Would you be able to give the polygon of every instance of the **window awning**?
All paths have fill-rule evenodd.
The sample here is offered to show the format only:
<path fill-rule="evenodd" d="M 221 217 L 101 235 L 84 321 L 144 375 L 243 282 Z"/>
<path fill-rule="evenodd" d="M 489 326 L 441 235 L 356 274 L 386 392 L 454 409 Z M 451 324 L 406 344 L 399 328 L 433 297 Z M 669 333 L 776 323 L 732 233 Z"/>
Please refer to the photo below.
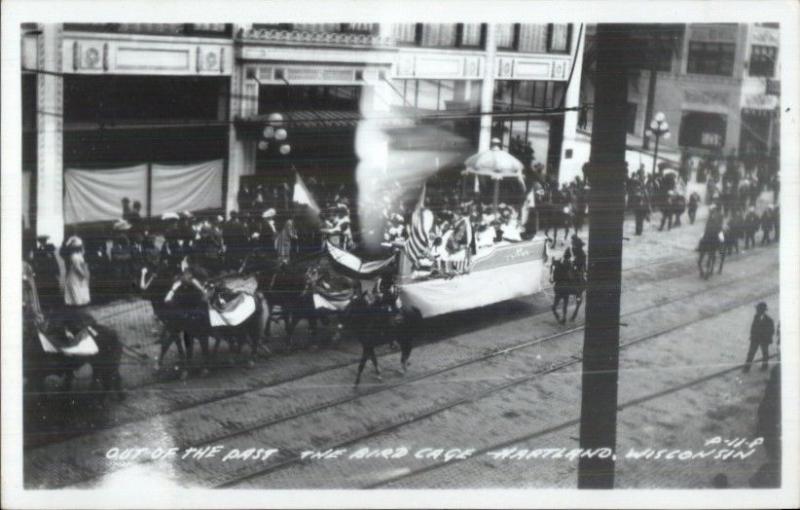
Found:
<path fill-rule="evenodd" d="M 336 110 L 300 110 L 289 112 L 281 112 L 284 118 L 283 126 L 289 131 L 313 131 L 317 132 L 330 130 L 355 129 L 364 118 L 359 112 Z M 238 118 L 234 120 L 238 136 L 242 138 L 259 138 L 263 130 L 268 124 L 268 114 L 262 114 L 242 118 Z M 375 118 L 376 125 L 389 128 L 410 127 L 414 126 L 414 120 L 388 112 L 377 114 Z"/>

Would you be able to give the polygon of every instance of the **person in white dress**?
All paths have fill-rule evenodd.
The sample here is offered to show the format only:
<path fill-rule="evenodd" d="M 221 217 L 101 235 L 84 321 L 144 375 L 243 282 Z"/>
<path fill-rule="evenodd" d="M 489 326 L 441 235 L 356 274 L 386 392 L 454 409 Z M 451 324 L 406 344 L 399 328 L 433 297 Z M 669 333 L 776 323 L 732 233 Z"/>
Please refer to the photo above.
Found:
<path fill-rule="evenodd" d="M 72 307 L 78 307 L 87 305 L 91 302 L 89 286 L 90 280 L 90 274 L 89 267 L 84 258 L 84 250 L 82 240 L 76 236 L 71 236 L 67 241 L 62 251 L 66 267 L 64 290 L 64 300 L 66 305 Z"/>

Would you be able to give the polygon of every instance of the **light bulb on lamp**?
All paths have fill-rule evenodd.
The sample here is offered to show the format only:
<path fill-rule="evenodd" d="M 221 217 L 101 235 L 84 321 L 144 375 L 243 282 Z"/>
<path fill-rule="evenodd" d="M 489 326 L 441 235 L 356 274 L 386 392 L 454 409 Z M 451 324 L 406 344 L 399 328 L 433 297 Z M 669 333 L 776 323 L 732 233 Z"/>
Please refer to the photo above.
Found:
<path fill-rule="evenodd" d="M 658 123 L 662 123 L 664 122 L 666 118 L 664 113 L 662 112 L 658 112 L 655 116 L 655 121 Z"/>

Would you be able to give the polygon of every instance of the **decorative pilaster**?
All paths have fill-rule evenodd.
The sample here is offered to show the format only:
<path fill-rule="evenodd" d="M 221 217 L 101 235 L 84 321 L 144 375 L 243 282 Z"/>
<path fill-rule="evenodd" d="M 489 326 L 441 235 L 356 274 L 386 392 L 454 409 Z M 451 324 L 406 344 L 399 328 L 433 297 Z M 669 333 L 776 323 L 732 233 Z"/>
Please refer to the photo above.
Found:
<path fill-rule="evenodd" d="M 41 33 L 37 39 L 37 200 L 36 223 L 37 235 L 48 235 L 52 243 L 58 245 L 62 242 L 64 233 L 63 196 L 64 171 L 63 166 L 63 104 L 64 76 L 62 72 L 62 24 L 41 24 Z"/>
<path fill-rule="evenodd" d="M 252 140 L 241 140 L 237 138 L 236 128 L 233 124 L 234 117 L 245 117 L 256 114 L 258 109 L 258 84 L 246 79 L 247 68 L 243 66 L 236 66 L 232 71 L 230 83 L 229 133 L 228 156 L 227 193 L 225 199 L 225 207 L 226 215 L 239 208 L 237 199 L 242 175 L 251 175 L 255 172 L 256 154 L 256 142 Z"/>
<path fill-rule="evenodd" d="M 582 176 L 582 163 L 576 156 L 576 143 L 578 122 L 580 111 L 567 111 L 564 116 L 563 139 L 561 161 L 559 172 L 559 183 L 571 182 L 577 176 Z M 572 31 L 576 34 L 580 31 L 580 35 L 575 42 L 572 58 L 575 63 L 571 78 L 569 82 L 564 103 L 565 107 L 575 107 L 580 106 L 580 87 L 582 76 L 582 66 L 584 47 L 585 30 Z M 571 157 L 567 158 L 568 151 L 570 151 Z M 567 74 L 569 80 L 569 68 Z"/>
<path fill-rule="evenodd" d="M 494 81 L 496 60 L 496 51 L 495 24 L 489 23 L 486 27 L 486 63 L 482 83 L 480 108 L 481 112 L 491 112 L 493 109 Z M 492 115 L 482 115 L 480 121 L 479 152 L 490 148 L 491 137 Z"/>

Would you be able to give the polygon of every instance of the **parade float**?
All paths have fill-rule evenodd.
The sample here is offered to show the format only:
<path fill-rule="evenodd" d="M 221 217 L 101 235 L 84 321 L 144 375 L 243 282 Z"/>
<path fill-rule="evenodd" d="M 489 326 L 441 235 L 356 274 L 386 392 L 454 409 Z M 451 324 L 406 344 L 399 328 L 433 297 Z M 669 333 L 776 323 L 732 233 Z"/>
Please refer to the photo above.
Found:
<path fill-rule="evenodd" d="M 542 290 L 546 256 L 546 240 L 543 236 L 523 241 L 519 236 L 502 236 L 488 244 L 469 242 L 459 257 L 450 257 L 447 271 L 437 270 L 437 262 L 430 252 L 434 227 L 433 213 L 423 207 L 424 200 L 420 199 L 409 226 L 409 238 L 393 257 L 378 261 L 364 262 L 357 257 L 328 243 L 327 252 L 340 268 L 345 268 L 351 276 L 364 280 L 374 279 L 389 271 L 396 272 L 395 282 L 402 310 L 426 318 L 477 308 L 538 293 Z M 494 184 L 492 214 L 499 218 L 498 190 L 501 180 L 519 181 L 523 193 L 525 188 L 522 176 L 522 165 L 517 159 L 496 147 L 467 158 L 462 178 L 490 180 Z M 474 239 L 469 218 L 463 218 L 469 230 L 468 239 Z M 318 306 L 331 307 L 322 299 L 318 299 Z M 418 253 L 414 253 L 415 243 Z"/>

